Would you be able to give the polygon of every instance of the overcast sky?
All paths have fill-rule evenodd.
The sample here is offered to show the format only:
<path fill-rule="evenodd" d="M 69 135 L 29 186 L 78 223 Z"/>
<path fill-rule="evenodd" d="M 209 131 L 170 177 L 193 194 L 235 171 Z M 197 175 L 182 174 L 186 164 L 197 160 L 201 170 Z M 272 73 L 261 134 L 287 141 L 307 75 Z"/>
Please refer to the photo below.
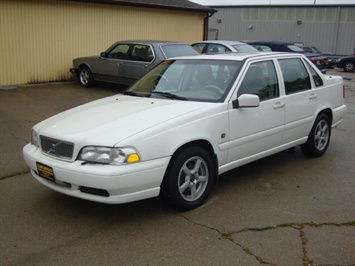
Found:
<path fill-rule="evenodd" d="M 271 4 L 280 5 L 286 5 L 291 4 L 289 5 L 306 4 L 322 4 L 320 5 L 329 4 L 355 4 L 355 0 L 189 0 L 191 1 L 202 5 L 209 6 L 235 5 L 273 5 Z"/>

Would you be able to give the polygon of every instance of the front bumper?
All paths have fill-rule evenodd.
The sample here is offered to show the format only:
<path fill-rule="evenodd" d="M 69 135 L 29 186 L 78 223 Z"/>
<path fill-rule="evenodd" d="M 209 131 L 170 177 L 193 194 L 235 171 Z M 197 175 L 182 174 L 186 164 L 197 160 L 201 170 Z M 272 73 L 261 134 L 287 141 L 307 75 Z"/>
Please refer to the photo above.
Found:
<path fill-rule="evenodd" d="M 112 204 L 131 202 L 158 196 L 160 191 L 160 186 L 164 176 L 170 157 L 166 157 L 144 162 L 128 165 L 118 166 L 95 164 L 84 164 L 80 161 L 69 162 L 50 157 L 44 154 L 36 147 L 31 144 L 27 144 L 23 149 L 23 154 L 25 162 L 31 168 L 31 173 L 37 181 L 50 188 L 58 192 L 75 197 L 98 202 Z M 36 162 L 49 166 L 53 170 L 54 178 L 54 182 L 48 180 L 39 176 Z"/>
<path fill-rule="evenodd" d="M 76 79 L 77 79 L 77 69 L 75 68 L 70 68 L 69 71 L 72 75 L 73 78 Z"/>

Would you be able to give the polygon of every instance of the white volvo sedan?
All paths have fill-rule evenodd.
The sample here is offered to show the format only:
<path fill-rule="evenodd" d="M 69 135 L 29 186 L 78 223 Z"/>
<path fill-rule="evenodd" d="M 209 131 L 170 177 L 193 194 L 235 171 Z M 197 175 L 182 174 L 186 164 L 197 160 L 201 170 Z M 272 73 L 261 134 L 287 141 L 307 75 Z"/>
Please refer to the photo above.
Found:
<path fill-rule="evenodd" d="M 33 127 L 31 141 L 23 150 L 24 158 L 34 177 L 42 184 L 54 190 L 71 196 L 98 202 L 115 204 L 136 201 L 160 195 L 179 210 L 195 209 L 206 200 L 219 175 L 234 168 L 284 150 L 299 146 L 307 156 L 316 157 L 323 155 L 329 146 L 331 130 L 341 122 L 346 112 L 344 101 L 343 82 L 341 77 L 323 75 L 307 58 L 300 54 L 270 53 L 234 54 L 186 56 L 167 60 L 157 66 L 123 93 L 91 102 L 64 112 L 43 121 Z"/>

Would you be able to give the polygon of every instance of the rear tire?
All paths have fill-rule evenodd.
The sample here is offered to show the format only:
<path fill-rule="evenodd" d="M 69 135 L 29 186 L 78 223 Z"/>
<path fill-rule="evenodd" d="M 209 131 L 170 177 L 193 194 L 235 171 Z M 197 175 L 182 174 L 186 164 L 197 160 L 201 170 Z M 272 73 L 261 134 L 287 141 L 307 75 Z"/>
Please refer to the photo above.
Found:
<path fill-rule="evenodd" d="M 171 160 L 173 160 L 168 170 L 164 179 L 163 191 L 163 194 L 172 206 L 179 210 L 185 211 L 188 210 L 193 209 L 203 204 L 210 192 L 212 187 L 213 179 L 215 175 L 214 164 L 210 154 L 204 149 L 200 147 L 195 146 L 193 147 L 188 147 Z"/>
<path fill-rule="evenodd" d="M 84 87 L 92 87 L 94 84 L 94 80 L 92 74 L 90 70 L 87 66 L 83 66 L 79 68 L 78 73 L 78 77 L 80 85 Z"/>
<path fill-rule="evenodd" d="M 331 127 L 329 118 L 326 114 L 322 113 L 318 115 L 309 135 L 306 144 L 301 145 L 301 149 L 304 154 L 310 157 L 319 157 L 323 155 L 326 151 L 329 145 L 331 134 Z"/>

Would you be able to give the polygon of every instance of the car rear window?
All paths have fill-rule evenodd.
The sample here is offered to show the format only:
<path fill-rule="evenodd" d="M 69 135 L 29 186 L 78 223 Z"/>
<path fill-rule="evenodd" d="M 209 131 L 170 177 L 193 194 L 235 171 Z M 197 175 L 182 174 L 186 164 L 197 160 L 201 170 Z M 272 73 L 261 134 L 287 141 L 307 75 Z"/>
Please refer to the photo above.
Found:
<path fill-rule="evenodd" d="M 287 45 L 287 46 L 291 51 L 299 53 L 303 53 L 306 51 L 301 48 L 295 45 Z"/>
<path fill-rule="evenodd" d="M 258 50 L 251 46 L 247 44 L 235 44 L 237 45 L 233 45 L 233 48 L 237 50 L 239 52 L 257 52 Z"/>
<path fill-rule="evenodd" d="M 161 47 L 166 58 L 177 57 L 177 56 L 194 55 L 199 53 L 189 45 L 185 45 L 181 44 L 182 45 L 166 45 Z"/>

